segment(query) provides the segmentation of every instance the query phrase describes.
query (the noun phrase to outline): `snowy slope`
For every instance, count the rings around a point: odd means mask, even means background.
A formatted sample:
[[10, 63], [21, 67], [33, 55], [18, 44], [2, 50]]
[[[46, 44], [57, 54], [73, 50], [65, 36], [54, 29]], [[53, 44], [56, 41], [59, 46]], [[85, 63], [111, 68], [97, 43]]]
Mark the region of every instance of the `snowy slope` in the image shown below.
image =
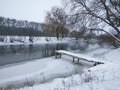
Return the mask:
[[97, 67], [92, 67], [88, 70], [86, 71], [81, 75], [79, 74], [75, 75], [65, 78], [60, 78], [56, 79], [52, 82], [50, 83], [42, 84], [31, 87], [26, 87], [19, 90], [120, 90], [120, 64], [119, 66], [120, 62], [120, 56], [119, 58], [120, 53], [120, 49], [115, 49], [103, 54], [103, 56], [107, 62], [105, 64], [96, 66]]
[[[23, 64], [7, 67], [5, 68], [1, 68], [0, 71], [0, 87], [3, 87], [4, 89], [13, 88], [11, 87], [16, 88], [32, 85], [34, 84], [43, 83], [49, 81], [55, 78], [57, 78], [69, 76], [73, 74], [76, 74], [77, 72], [77, 68], [82, 69], [81, 67], [83, 66], [74, 65], [73, 63], [72, 63], [68, 61], [65, 61], [61, 59], [56, 59], [53, 57], [48, 58], [42, 59], [38, 60], [40, 59], [30, 62], [28, 62]], [[82, 71], [81, 69], [79, 73], [83, 72]]]

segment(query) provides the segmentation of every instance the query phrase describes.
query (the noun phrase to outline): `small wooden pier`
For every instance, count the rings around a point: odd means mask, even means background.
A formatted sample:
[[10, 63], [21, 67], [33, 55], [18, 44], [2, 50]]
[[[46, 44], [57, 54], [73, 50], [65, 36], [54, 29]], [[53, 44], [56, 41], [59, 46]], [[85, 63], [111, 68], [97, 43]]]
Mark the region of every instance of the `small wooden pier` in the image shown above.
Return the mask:
[[55, 53], [55, 58], [58, 59], [56, 58], [61, 58], [62, 55], [66, 55], [72, 57], [73, 58], [73, 62], [74, 64], [76, 59], [78, 63], [80, 60], [81, 60], [89, 62], [92, 62], [93, 64], [93, 66], [95, 66], [99, 64], [104, 64], [104, 63], [97, 60], [91, 57], [89, 57], [82, 55], [74, 53], [68, 51], [62, 50], [56, 50]]

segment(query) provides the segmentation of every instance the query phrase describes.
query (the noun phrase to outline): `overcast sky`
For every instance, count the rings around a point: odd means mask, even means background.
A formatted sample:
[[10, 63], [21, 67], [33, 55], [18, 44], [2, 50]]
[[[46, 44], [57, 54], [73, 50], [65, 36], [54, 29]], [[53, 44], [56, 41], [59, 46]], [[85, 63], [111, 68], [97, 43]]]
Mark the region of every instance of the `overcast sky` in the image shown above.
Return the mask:
[[47, 11], [51, 10], [51, 7], [56, 6], [62, 6], [61, 4], [61, 0], [0, 0], [0, 16], [6, 17], [13, 18], [20, 20], [25, 20], [38, 22], [42, 22], [44, 21], [44, 17], [45, 17]]

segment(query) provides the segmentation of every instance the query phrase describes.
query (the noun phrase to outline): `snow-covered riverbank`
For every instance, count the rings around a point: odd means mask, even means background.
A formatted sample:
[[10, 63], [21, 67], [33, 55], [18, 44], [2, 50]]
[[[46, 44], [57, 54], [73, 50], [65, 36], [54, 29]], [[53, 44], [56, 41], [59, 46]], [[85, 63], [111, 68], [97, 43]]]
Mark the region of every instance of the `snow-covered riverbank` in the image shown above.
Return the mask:
[[[102, 60], [106, 62], [105, 64], [96, 66], [97, 67], [92, 67], [90, 68], [85, 66], [85, 63], [84, 65], [78, 64], [73, 64], [72, 62], [72, 58], [65, 56], [64, 55], [62, 59], [57, 59], [57, 60], [53, 57], [37, 60], [30, 62], [25, 62], [27, 63], [12, 66], [8, 66], [0, 69], [0, 85], [1, 89], [4, 88], [5, 90], [13, 88], [22, 88], [19, 90], [39, 90], [37, 89], [44, 90], [56, 90], [54, 89], [63, 90], [63, 89], [68, 90], [70, 87], [70, 90], [80, 90], [80, 88], [83, 90], [90, 90], [92, 89], [90, 88], [95, 88], [91, 90], [104, 90], [105, 90], [113, 88], [113, 90], [120, 88], [119, 86], [120, 84], [119, 82], [120, 78], [120, 68], [119, 63], [120, 57], [119, 59], [120, 49], [111, 50], [109, 49], [103, 48], [99, 48], [85, 53], [84, 54], [84, 55], [89, 56]], [[113, 84], [115, 86], [114, 88], [110, 86]]]
[[[34, 62], [28, 62], [23, 64], [12, 66], [8, 66], [5, 68], [1, 68], [0, 71], [0, 87], [3, 87], [5, 89], [16, 88], [25, 87], [23, 86], [28, 86], [41, 83], [47, 82], [56, 78], [64, 77], [72, 75], [78, 73], [82, 73], [82, 72], [85, 68], [84, 66], [76, 65], [72, 63], [72, 59], [69, 61], [60, 59], [56, 59], [53, 57], [49, 57], [51, 58], [47, 58], [33, 61]], [[79, 71], [78, 69], [79, 67]]]
[[[99, 54], [102, 56], [97, 58], [101, 58], [103, 61], [107, 62], [105, 64], [96, 66], [94, 67], [92, 67], [85, 71], [82, 75], [80, 74], [73, 75], [69, 77], [65, 78], [61, 78], [55, 79], [51, 82], [43, 84], [35, 85], [36, 86], [27, 87], [19, 89], [20, 90], [40, 90], [38, 89], [43, 90], [120, 90], [120, 65], [119, 67], [120, 61], [120, 56], [119, 58], [120, 52], [120, 47], [119, 49], [111, 50], [112, 51], [107, 51], [103, 53], [100, 53], [102, 51], [100, 50], [95, 50], [98, 52], [96, 52], [97, 56]], [[93, 55], [91, 54], [93, 57], [94, 55], [93, 53]], [[95, 56], [96, 58], [98, 57], [96, 56]], [[99, 51], [100, 51], [99, 53], [98, 51]]]
[[[68, 38], [63, 38], [65, 39], [61, 38], [59, 40], [55, 37], [35, 37], [33, 38], [33, 42], [31, 42], [29, 41], [29, 37], [19, 36], [3, 36], [1, 37], [0, 38], [4, 39], [2, 40], [4, 41], [0, 41], [0, 45], [14, 45], [27, 44], [40, 44], [53, 43], [65, 43], [70, 41], [72, 39]], [[12, 39], [12, 43], [11, 41]]]

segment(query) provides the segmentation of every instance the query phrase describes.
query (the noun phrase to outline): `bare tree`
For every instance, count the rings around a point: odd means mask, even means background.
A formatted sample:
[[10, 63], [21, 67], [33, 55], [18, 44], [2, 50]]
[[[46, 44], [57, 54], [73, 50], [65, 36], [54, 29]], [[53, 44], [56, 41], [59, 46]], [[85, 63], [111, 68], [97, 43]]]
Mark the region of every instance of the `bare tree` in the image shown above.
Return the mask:
[[46, 18], [46, 22], [49, 26], [50, 24], [52, 28], [53, 25], [54, 29], [55, 33], [56, 31], [56, 36], [58, 40], [60, 36], [64, 37], [64, 33], [65, 35], [67, 28], [66, 30], [65, 24], [66, 26], [66, 14], [62, 8], [54, 7], [51, 9], [52, 10], [48, 12]]
[[[119, 30], [120, 26], [120, 0], [66, 0], [67, 4], [66, 3], [68, 9], [69, 8], [71, 11], [73, 16], [76, 15], [74, 16], [79, 16], [84, 15], [88, 17], [88, 18], [91, 17], [91, 22], [89, 23], [90, 25], [92, 21], [94, 24], [94, 21], [96, 21], [100, 23], [103, 23], [104, 25], [106, 24], [112, 27], [112, 29], [116, 32], [118, 37], [114, 37], [114, 39], [120, 43], [120, 28]], [[104, 30], [103, 28], [99, 27], [99, 29], [101, 29], [105, 32], [107, 32], [107, 35], [109, 33], [108, 30]], [[78, 21], [82, 20], [79, 18], [77, 18], [76, 22], [78, 19]], [[95, 28], [93, 25], [92, 28]], [[85, 19], [88, 20], [90, 19]], [[111, 36], [113, 36], [112, 34]], [[95, 20], [92, 20], [93, 19]]]

